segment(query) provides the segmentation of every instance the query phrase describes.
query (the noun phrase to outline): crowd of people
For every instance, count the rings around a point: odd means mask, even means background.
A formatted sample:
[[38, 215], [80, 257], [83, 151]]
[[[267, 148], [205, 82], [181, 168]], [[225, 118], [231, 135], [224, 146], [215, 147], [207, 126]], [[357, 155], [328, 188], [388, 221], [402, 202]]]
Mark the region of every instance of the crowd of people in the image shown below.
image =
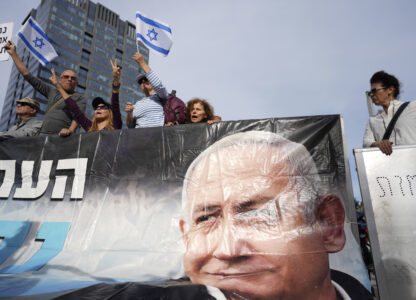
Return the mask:
[[[274, 203], [275, 199], [268, 199], [271, 190], [282, 188], [274, 181], [268, 186], [259, 181], [260, 191], [254, 181], [265, 174], [259, 174], [260, 169], [272, 178], [276, 170], [290, 170], [292, 176], [307, 177], [308, 173], [296, 174], [297, 170], [305, 170], [315, 174], [315, 167], [309, 154], [304, 147], [270, 133], [249, 132], [233, 137], [229, 137], [205, 150], [192, 164], [186, 174], [183, 199], [183, 205], [189, 213], [180, 220], [179, 226], [186, 245], [186, 252], [184, 256], [184, 269], [191, 282], [220, 288], [222, 295], [231, 300], [235, 297], [275, 299], [286, 295], [288, 299], [298, 299], [307, 294], [316, 299], [323, 295], [333, 300], [353, 295], [359, 299], [371, 299], [371, 296], [359, 282], [348, 275], [329, 269], [328, 254], [341, 251], [345, 245], [344, 222], [345, 213], [340, 199], [335, 195], [320, 195], [313, 201], [307, 197], [306, 205], [295, 207], [293, 215], [285, 216], [296, 220], [300, 224], [290, 223], [285, 229], [288, 233], [298, 227], [307, 228], [311, 225], [310, 235], [301, 236], [289, 243], [280, 245], [274, 231], [268, 228], [263, 233], [261, 242], [256, 240], [259, 231], [250, 231], [243, 224], [261, 222], [251, 215], [245, 214], [250, 219], [245, 223], [241, 222], [237, 224], [245, 236], [238, 241], [232, 240], [225, 246], [220, 234], [209, 230], [216, 223], [218, 232], [224, 232], [236, 224], [227, 223], [238, 218], [231, 214], [240, 214], [244, 207], [258, 206], [265, 210], [267, 202]], [[57, 134], [64, 137], [73, 134], [80, 126], [87, 132], [121, 129], [123, 125], [119, 97], [121, 68], [116, 61], [110, 60], [113, 79], [110, 103], [98, 96], [91, 101], [94, 112], [91, 120], [85, 114], [86, 98], [75, 91], [78, 79], [74, 71], [66, 70], [59, 76], [51, 69], [50, 85], [32, 75], [17, 54], [13, 41], [8, 41], [5, 48], [12, 58], [17, 69], [36, 91], [45, 96], [48, 100], [43, 122], [36, 117], [41, 107], [36, 100], [26, 97], [17, 101], [18, 122], [8, 131], [0, 133], [0, 140], [16, 137]], [[392, 145], [403, 145], [416, 144], [416, 102], [402, 102], [397, 100], [400, 93], [400, 84], [396, 77], [380, 70], [371, 77], [368, 95], [376, 106], [381, 106], [381, 110], [368, 121], [363, 140], [363, 147], [377, 147], [386, 155], [392, 154]], [[215, 115], [213, 107], [204, 99], [196, 98], [189, 100], [186, 106], [169, 107], [174, 113], [167, 119], [166, 108], [176, 94], [169, 94], [159, 77], [148, 65], [141, 54], [137, 52], [132, 57], [144, 73], [135, 78], [145, 96], [135, 103], [127, 102], [124, 109], [127, 114], [126, 121], [128, 128], [139, 128], [176, 125], [186, 123], [205, 123], [212, 124], [221, 121], [221, 117]], [[242, 195], [235, 193], [231, 206], [218, 196], [212, 197], [216, 190], [211, 188], [205, 196], [203, 188], [207, 187], [208, 172], [212, 172], [222, 185], [231, 190], [243, 180], [232, 172], [247, 176]], [[285, 255], [292, 254], [314, 253], [308, 256], [298, 255], [283, 264], [280, 257], [271, 254], [278, 246]], [[256, 190], [259, 203], [244, 202], [244, 194]], [[292, 163], [306, 163], [301, 166], [286, 165], [281, 156], [297, 154]], [[259, 153], [273, 163], [264, 170], [263, 160], [252, 160]], [[279, 273], [266, 277], [260, 274], [279, 269], [285, 270], [285, 278]], [[221, 171], [211, 164], [219, 158], [223, 158]], [[202, 236], [194, 229], [197, 225], [206, 231]], [[302, 288], [295, 288], [297, 282], [303, 282]], [[336, 230], [325, 228], [330, 222]], [[299, 188], [314, 190], [313, 185]], [[206, 211], [213, 208], [214, 212], [207, 216]], [[267, 211], [268, 215], [278, 215], [273, 211]], [[290, 268], [291, 263], [302, 268]], [[230, 249], [244, 249], [231, 253]], [[113, 293], [115, 288], [109, 287], [109, 293]], [[193, 207], [202, 207], [202, 213]], [[204, 207], [211, 200], [211, 207]], [[244, 248], [239, 244], [241, 239], [244, 243]], [[274, 229], [272, 221], [268, 226]], [[241, 158], [234, 161], [228, 158]], [[272, 145], [263, 146], [271, 141]], [[263, 266], [261, 270], [257, 270], [258, 266]], [[201, 244], [205, 240], [208, 244]]]
[[[32, 85], [34, 89], [46, 97], [48, 101], [43, 121], [39, 121], [36, 116], [40, 109], [39, 103], [35, 100], [27, 97], [16, 102], [18, 119], [16, 125], [7, 131], [0, 133], [2, 139], [25, 136], [58, 134], [60, 136], [67, 136], [74, 133], [80, 125], [87, 132], [122, 129], [122, 122], [119, 95], [121, 66], [118, 66], [117, 61], [110, 60], [113, 74], [111, 104], [98, 96], [91, 101], [94, 109], [94, 114], [91, 121], [84, 113], [86, 102], [85, 96], [75, 92], [78, 83], [76, 73], [71, 70], [66, 70], [58, 77], [53, 68], [51, 71], [52, 75], [49, 79], [53, 86], [49, 85], [31, 74], [17, 54], [15, 45], [10, 39], [4, 47], [11, 57], [18, 71], [23, 75], [24, 79]], [[156, 73], [149, 67], [139, 51], [132, 56], [144, 73], [139, 75], [136, 80], [145, 96], [135, 103], [127, 102], [124, 109], [127, 113], [127, 128], [139, 128], [159, 126], [168, 126], [186, 123], [199, 123], [204, 122], [211, 124], [222, 121], [219, 116], [214, 115], [212, 106], [205, 100], [194, 98], [186, 105], [174, 95], [170, 95]], [[174, 115], [167, 120], [166, 113], [169, 108]], [[183, 103], [173, 107], [171, 103]], [[176, 102], [171, 100], [170, 97], [175, 98]]]
[[[0, 133], [0, 139], [24, 136], [58, 134], [62, 136], [69, 136], [81, 125], [87, 132], [104, 130], [122, 129], [119, 99], [120, 79], [121, 67], [117, 65], [117, 61], [110, 61], [113, 73], [111, 104], [99, 97], [92, 100], [92, 105], [95, 111], [91, 122], [84, 114], [86, 100], [83, 95], [75, 92], [77, 84], [77, 76], [73, 70], [65, 70], [58, 79], [53, 69], [50, 80], [54, 87], [33, 76], [17, 55], [16, 46], [12, 41], [8, 41], [4, 47], [12, 58], [17, 69], [34, 88], [48, 99], [48, 103], [42, 123], [36, 119], [36, 115], [40, 108], [39, 103], [35, 100], [27, 97], [18, 101], [16, 113], [18, 117], [17, 124], [7, 131]], [[169, 126], [185, 123], [199, 123], [204, 122], [211, 124], [221, 121], [221, 117], [215, 115], [213, 108], [207, 101], [199, 98], [193, 98], [186, 105], [181, 105], [182, 101], [176, 98], [174, 94], [169, 94], [158, 76], [148, 65], [141, 54], [137, 52], [132, 56], [144, 73], [135, 78], [145, 96], [135, 103], [127, 102], [124, 110], [127, 112], [127, 128], [138, 128], [160, 126]], [[371, 117], [365, 130], [363, 142], [363, 147], [377, 147], [388, 156], [392, 153], [392, 145], [403, 145], [416, 144], [416, 133], [414, 129], [416, 124], [416, 102], [402, 102], [397, 100], [400, 93], [400, 84], [396, 77], [383, 71], [378, 71], [370, 79], [371, 89], [367, 93], [375, 105], [384, 108], [376, 115]]]

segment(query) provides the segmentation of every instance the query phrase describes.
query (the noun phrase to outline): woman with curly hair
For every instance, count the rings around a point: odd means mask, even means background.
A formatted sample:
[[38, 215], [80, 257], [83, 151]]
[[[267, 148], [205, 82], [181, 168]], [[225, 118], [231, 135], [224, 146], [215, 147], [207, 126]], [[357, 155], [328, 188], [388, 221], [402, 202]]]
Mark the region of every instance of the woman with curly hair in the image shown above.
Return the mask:
[[214, 115], [214, 111], [212, 106], [205, 100], [198, 98], [194, 98], [187, 102], [187, 123], [196, 123], [205, 122], [211, 124], [222, 121], [221, 117]]

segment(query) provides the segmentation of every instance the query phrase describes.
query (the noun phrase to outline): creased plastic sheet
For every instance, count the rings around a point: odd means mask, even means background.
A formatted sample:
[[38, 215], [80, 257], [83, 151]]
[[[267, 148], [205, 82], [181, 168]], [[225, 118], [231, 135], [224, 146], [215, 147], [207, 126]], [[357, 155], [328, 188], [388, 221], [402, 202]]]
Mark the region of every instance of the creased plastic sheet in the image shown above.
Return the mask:
[[[349, 294], [341, 284], [330, 280], [349, 281], [361, 286], [352, 276], [368, 287], [369, 283], [360, 255], [360, 250], [350, 229], [355, 226], [354, 205], [350, 188], [347, 183], [340, 116], [318, 116], [280, 119], [252, 120], [144, 129], [122, 130], [76, 135], [68, 138], [42, 137], [10, 140], [0, 144], [0, 155], [5, 169], [14, 164], [14, 180], [9, 194], [0, 200], [0, 221], [10, 226], [29, 221], [30, 227], [23, 243], [0, 264], [0, 296], [52, 295], [102, 282], [102, 285], [79, 291], [66, 297], [80, 298], [103, 297], [121, 290], [129, 297], [152, 291], [158, 298], [162, 295], [188, 295], [189, 299], [232, 297], [275, 299], [279, 296], [309, 291], [321, 296], [329, 291]], [[13, 197], [29, 178], [33, 190], [42, 195], [31, 199]], [[3, 170], [0, 179], [6, 188], [9, 178]], [[39, 172], [46, 161], [50, 163], [50, 172]], [[37, 253], [46, 252], [43, 265]], [[30, 261], [37, 269], [24, 270]], [[0, 244], [4, 246], [11, 239], [4, 238]], [[45, 191], [37, 189], [41, 180]], [[49, 239], [50, 250], [43, 249]], [[29, 162], [33, 161], [33, 170], [27, 167]], [[125, 284], [126, 280], [143, 284]], [[190, 280], [200, 286], [189, 286]], [[32, 190], [24, 190], [29, 197]], [[148, 284], [157, 284], [162, 290]], [[65, 234], [65, 224], [70, 227]]]

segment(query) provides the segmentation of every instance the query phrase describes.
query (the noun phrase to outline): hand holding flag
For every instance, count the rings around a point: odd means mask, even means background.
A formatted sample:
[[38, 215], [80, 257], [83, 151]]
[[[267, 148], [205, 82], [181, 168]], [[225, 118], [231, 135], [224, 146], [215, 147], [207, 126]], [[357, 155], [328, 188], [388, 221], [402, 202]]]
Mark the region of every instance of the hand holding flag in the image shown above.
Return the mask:
[[45, 33], [36, 21], [31, 17], [28, 19], [20, 30], [18, 35], [24, 43], [34, 56], [38, 59], [40, 63], [44, 66], [54, 59], [58, 56], [54, 48], [48, 39]]
[[161, 55], [166, 56], [169, 54], [170, 49], [172, 45], [172, 33], [171, 29], [169, 25], [155, 19], [151, 19], [142, 14], [141, 12], [137, 11], [136, 14], [136, 30], [137, 40], [141, 41], [150, 49]]

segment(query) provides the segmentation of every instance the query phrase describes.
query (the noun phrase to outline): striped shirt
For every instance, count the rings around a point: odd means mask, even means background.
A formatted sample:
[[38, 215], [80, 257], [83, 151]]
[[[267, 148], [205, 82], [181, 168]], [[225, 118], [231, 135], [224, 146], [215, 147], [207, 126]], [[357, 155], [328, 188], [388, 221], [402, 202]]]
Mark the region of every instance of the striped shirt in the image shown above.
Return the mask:
[[168, 98], [168, 94], [165, 88], [155, 72], [151, 71], [146, 74], [146, 77], [149, 81], [153, 89], [157, 93], [146, 97], [145, 97], [135, 103], [133, 111], [133, 116], [134, 120], [135, 128], [151, 127], [162, 126], [164, 125], [164, 116], [163, 105], [167, 98]]

